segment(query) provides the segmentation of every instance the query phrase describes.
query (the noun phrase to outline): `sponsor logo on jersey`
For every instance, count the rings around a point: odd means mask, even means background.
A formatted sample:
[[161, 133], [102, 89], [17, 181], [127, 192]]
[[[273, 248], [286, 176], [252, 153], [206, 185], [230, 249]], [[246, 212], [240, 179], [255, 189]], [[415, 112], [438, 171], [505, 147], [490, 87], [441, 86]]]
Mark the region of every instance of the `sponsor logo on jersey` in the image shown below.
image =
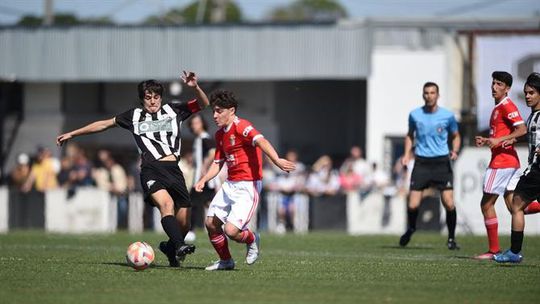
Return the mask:
[[513, 111], [515, 112], [512, 112], [507, 115], [508, 119], [512, 119], [518, 117], [519, 115], [518, 111]]
[[243, 132], [242, 135], [245, 137], [247, 137], [250, 131], [254, 129], [253, 128], [250, 124], [250, 126], [246, 127]]
[[155, 180], [148, 180], [150, 181], [146, 181], [148, 182], [146, 183], [148, 188], [152, 188], [151, 187], [155, 182]]
[[166, 118], [168, 119], [163, 119], [155, 121], [145, 121], [139, 122], [134, 124], [134, 131], [136, 134], [140, 134], [158, 132], [172, 132], [172, 126], [171, 122], [172, 118]]

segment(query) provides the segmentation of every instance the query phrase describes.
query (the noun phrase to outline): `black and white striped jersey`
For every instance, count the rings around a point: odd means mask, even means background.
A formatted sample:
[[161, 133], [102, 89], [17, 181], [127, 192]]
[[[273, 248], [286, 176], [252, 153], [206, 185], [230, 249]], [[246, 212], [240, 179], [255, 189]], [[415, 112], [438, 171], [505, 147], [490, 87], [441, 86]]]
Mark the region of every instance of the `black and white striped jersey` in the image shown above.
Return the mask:
[[171, 154], [179, 157], [181, 146], [180, 133], [181, 123], [191, 115], [201, 110], [201, 108], [195, 99], [185, 103], [170, 103], [163, 105], [159, 111], [155, 113], [148, 113], [142, 108], [134, 108], [116, 116], [115, 121], [117, 125], [130, 131], [134, 137], [143, 161], [150, 161], [157, 160]]
[[538, 166], [540, 163], [536, 151], [540, 146], [540, 110], [532, 112], [527, 120], [527, 133], [529, 152], [528, 162], [529, 166], [534, 165]]

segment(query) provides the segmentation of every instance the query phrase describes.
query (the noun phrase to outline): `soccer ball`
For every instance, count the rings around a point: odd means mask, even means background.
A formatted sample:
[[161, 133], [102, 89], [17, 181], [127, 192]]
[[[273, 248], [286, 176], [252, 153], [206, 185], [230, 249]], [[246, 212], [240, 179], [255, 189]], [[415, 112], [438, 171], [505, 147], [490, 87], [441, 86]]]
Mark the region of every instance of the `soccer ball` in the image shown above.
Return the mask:
[[149, 267], [154, 260], [155, 255], [153, 249], [150, 245], [145, 242], [133, 242], [128, 248], [126, 254], [126, 260], [129, 266], [130, 266], [137, 270], [143, 270]]

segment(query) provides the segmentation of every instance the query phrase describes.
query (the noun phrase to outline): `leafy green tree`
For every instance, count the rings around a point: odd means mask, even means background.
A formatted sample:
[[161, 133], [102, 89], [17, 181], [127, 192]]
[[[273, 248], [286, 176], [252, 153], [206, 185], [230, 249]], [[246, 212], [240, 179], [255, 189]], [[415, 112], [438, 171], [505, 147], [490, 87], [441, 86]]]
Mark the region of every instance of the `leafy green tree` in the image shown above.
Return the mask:
[[[195, 1], [180, 9], [176, 8], [171, 10], [160, 16], [151, 16], [145, 20], [144, 24], [159, 25], [191, 24], [197, 23], [197, 15], [200, 8], [199, 1]], [[242, 21], [242, 12], [238, 5], [232, 1], [227, 1], [225, 8], [225, 18], [224, 22], [231, 23], [237, 23]], [[217, 8], [217, 0], [206, 0], [206, 5], [204, 10], [204, 14], [202, 19], [202, 23], [211, 23], [211, 18], [212, 10]]]
[[334, 21], [338, 19], [347, 17], [347, 12], [343, 6], [336, 0], [297, 0], [291, 4], [276, 8], [270, 14], [270, 20], [280, 22], [303, 21], [313, 21], [317, 22], [326, 21]]
[[[94, 18], [86, 19], [79, 19], [73, 14], [65, 13], [60, 14], [56, 14], [54, 17], [54, 21], [53, 25], [67, 26], [86, 25], [110, 25], [114, 24], [109, 18], [105, 17]], [[43, 23], [43, 17], [39, 16], [27, 15], [22, 17], [17, 23], [17, 25], [24, 26], [35, 27], [40, 27]]]

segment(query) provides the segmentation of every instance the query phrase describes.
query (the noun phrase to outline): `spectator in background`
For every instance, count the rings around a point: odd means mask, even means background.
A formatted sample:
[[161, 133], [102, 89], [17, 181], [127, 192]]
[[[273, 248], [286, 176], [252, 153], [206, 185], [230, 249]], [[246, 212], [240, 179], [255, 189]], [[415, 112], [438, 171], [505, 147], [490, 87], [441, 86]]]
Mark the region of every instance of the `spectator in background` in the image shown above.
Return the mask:
[[369, 193], [372, 176], [372, 172], [369, 164], [364, 158], [363, 154], [363, 150], [358, 146], [352, 146], [350, 150], [350, 155], [344, 162], [340, 169], [341, 174], [345, 174], [352, 167], [353, 172], [360, 177], [361, 181], [359, 185], [357, 190], [359, 191], [361, 198], [365, 197]]
[[[141, 185], [139, 176], [140, 176], [142, 160], [139, 154], [137, 158], [136, 162], [131, 165], [128, 171], [128, 191], [138, 193], [142, 195], [143, 191], [142, 185]], [[154, 210], [153, 206], [149, 204], [143, 204], [143, 225], [144, 229], [154, 230], [154, 220], [153, 216]]]
[[[193, 181], [195, 174], [195, 170], [193, 157], [193, 153], [190, 151], [186, 152], [183, 152], [182, 158], [180, 160], [178, 164], [184, 176], [185, 181], [187, 190], [193, 188]], [[193, 212], [191, 212], [191, 220], [190, 220], [192, 224], [189, 231], [185, 234], [184, 241], [188, 243], [192, 243], [196, 240], [196, 236], [193, 230]], [[190, 193], [191, 201], [193, 206], [193, 198]]]
[[204, 227], [204, 223], [206, 212], [211, 201], [216, 192], [217, 180], [219, 178], [215, 178], [205, 184], [202, 192], [198, 192], [193, 189], [193, 187], [198, 180], [206, 173], [213, 161], [215, 150], [215, 142], [212, 136], [209, 135], [207, 123], [200, 114], [195, 114], [189, 122], [189, 128], [195, 137], [193, 143], [193, 159], [194, 173], [191, 179], [189, 179], [190, 183], [188, 187], [192, 201], [193, 208], [192, 213], [192, 219], [193, 227]]
[[74, 152], [72, 157], [73, 165], [70, 175], [72, 182], [75, 186], [92, 186], [95, 184], [92, 175], [92, 170], [93, 166], [89, 159], [88, 159], [84, 150], [77, 146], [74, 146]]
[[51, 151], [47, 147], [38, 146], [36, 155], [35, 160], [31, 168], [29, 177], [23, 186], [23, 191], [28, 192], [33, 189], [40, 192], [45, 192], [48, 190], [55, 189], [59, 186], [56, 178], [56, 174], [58, 170], [58, 161], [52, 157]]
[[375, 191], [383, 191], [385, 187], [387, 187], [390, 183], [390, 178], [388, 174], [375, 163], [372, 163], [372, 179], [371, 188]]
[[17, 162], [15, 167], [11, 170], [9, 178], [9, 186], [18, 190], [19, 191], [23, 191], [24, 186], [26, 182], [29, 177], [31, 168], [30, 167], [30, 157], [26, 153], [22, 153], [17, 156]]
[[327, 155], [323, 155], [314, 163], [312, 167], [312, 171], [309, 175], [306, 185], [306, 189], [309, 194], [313, 196], [333, 195], [337, 194], [340, 188], [339, 174], [337, 170], [333, 169], [333, 163], [331, 158]]
[[285, 159], [295, 164], [297, 169], [291, 173], [287, 173], [282, 171], [278, 172], [275, 182], [276, 190], [280, 192], [282, 196], [282, 199], [278, 208], [278, 218], [279, 222], [277, 228], [276, 227], [278, 233], [285, 233], [287, 229], [291, 229], [294, 228], [295, 203], [295, 195], [303, 190], [306, 179], [305, 174], [305, 165], [298, 161], [298, 153], [294, 150], [290, 150], [285, 154]]
[[359, 190], [361, 186], [363, 181], [362, 176], [354, 171], [353, 167], [351, 162], [347, 162], [342, 165], [340, 172], [340, 181], [341, 189], [346, 193], [351, 192], [355, 192]]
[[127, 176], [124, 168], [115, 161], [109, 150], [98, 150], [98, 159], [101, 165], [101, 167], [94, 169], [92, 174], [98, 188], [109, 192], [117, 200], [117, 223], [119, 228], [127, 228], [128, 218], [128, 200], [127, 191], [128, 185]]

